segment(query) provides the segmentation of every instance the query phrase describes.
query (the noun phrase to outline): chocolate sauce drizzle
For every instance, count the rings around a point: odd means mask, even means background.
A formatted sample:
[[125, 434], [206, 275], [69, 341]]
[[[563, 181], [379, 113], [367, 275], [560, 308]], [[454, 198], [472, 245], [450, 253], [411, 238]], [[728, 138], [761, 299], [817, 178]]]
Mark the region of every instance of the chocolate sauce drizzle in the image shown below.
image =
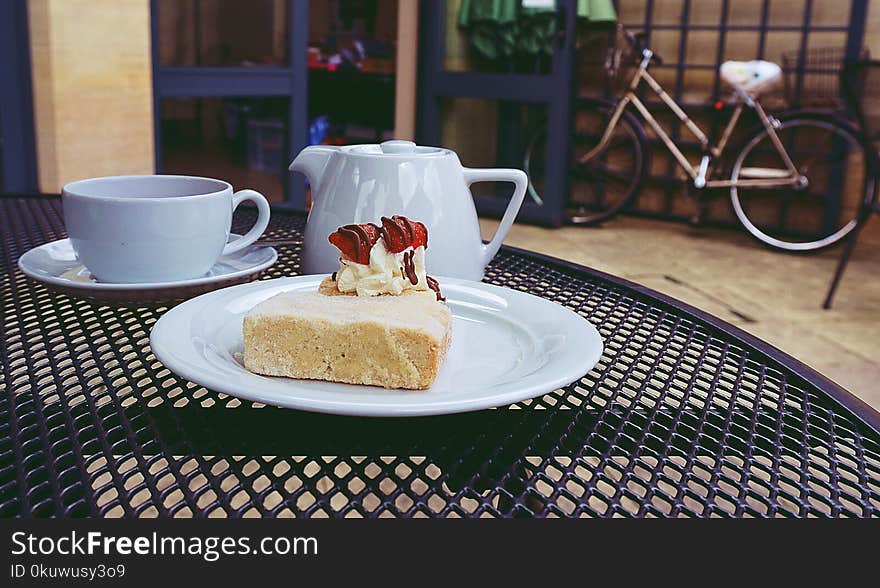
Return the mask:
[[403, 269], [405, 274], [413, 286], [418, 283], [418, 277], [415, 270], [413, 258], [414, 256], [414, 251], [409, 251], [404, 253], [403, 258], [404, 265]]
[[393, 222], [394, 221], [406, 231], [406, 242], [411, 243], [415, 240], [415, 230], [413, 224], [411, 220], [402, 216], [396, 215], [392, 217]]
[[445, 302], [446, 298], [442, 296], [439, 285], [438, 281], [434, 278], [430, 276], [426, 276], [427, 282], [428, 287], [436, 293], [437, 300]]
[[334, 281], [338, 280], [337, 279], [337, 272], [333, 272], [331, 276], [331, 280]]
[[[402, 243], [404, 244], [411, 243], [411, 239], [406, 241], [407, 234], [405, 233], [406, 227], [405, 223], [398, 222], [399, 217], [396, 215], [391, 218], [385, 217], [381, 217], [382, 225], [380, 231], [383, 239], [387, 248], [393, 251], [394, 243]], [[392, 231], [397, 234], [392, 235]]]
[[380, 236], [380, 228], [372, 223], [367, 223], [372, 230], [368, 232], [364, 225], [356, 224], [346, 225], [337, 230], [341, 234], [354, 233], [354, 239], [352, 239], [356, 247], [356, 259], [362, 259], [364, 255], [368, 256], [371, 249]]
[[[382, 226], [380, 230], [387, 247], [391, 250], [393, 244], [402, 243], [404, 248], [413, 244], [416, 237], [416, 224], [419, 224], [424, 230], [424, 225], [415, 222], [402, 215], [394, 215], [390, 218], [381, 216]], [[427, 248], [427, 232], [425, 229], [424, 234], [425, 248]]]

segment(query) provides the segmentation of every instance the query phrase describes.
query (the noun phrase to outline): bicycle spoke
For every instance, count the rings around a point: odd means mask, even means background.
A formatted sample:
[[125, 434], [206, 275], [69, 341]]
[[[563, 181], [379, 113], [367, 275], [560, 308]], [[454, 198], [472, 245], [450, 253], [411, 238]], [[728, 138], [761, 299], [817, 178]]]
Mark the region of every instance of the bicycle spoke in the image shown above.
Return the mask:
[[786, 229], [788, 213], [791, 202], [792, 194], [791, 190], [780, 190], [781, 194], [781, 202], [778, 222], [779, 230], [784, 233]]

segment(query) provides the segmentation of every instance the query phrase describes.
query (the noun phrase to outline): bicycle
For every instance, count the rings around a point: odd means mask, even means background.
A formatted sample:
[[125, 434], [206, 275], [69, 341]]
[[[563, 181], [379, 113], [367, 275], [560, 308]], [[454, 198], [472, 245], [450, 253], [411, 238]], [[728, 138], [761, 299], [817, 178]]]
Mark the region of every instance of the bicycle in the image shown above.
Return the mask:
[[[636, 58], [637, 67], [624, 95], [617, 102], [582, 97], [575, 101], [573, 146], [569, 176], [573, 189], [565, 212], [569, 223], [591, 225], [610, 219], [631, 206], [648, 173], [650, 152], [644, 126], [628, 107], [632, 105], [641, 118], [646, 121], [697, 190], [728, 188], [734, 213], [748, 232], [766, 245], [789, 251], [814, 251], [839, 242], [855, 228], [862, 201], [876, 198], [873, 169], [875, 154], [862, 135], [851, 124], [827, 112], [796, 110], [773, 116], [766, 113], [759, 100], [760, 94], [777, 82], [781, 74], [780, 66], [766, 62], [727, 62], [721, 66], [721, 76], [733, 87], [732, 113], [715, 144], [648, 72], [650, 66], [663, 60], [646, 45], [644, 33], [635, 35], [618, 26]], [[694, 166], [638, 96], [638, 90], [644, 81], [699, 143], [703, 155]], [[546, 125], [542, 125], [528, 138], [524, 166], [530, 178], [529, 192], [536, 201], [541, 202], [536, 185], [541, 183]], [[761, 124], [743, 140], [728, 174], [722, 158], [746, 106], [755, 112]], [[606, 72], [613, 76], [621, 65], [623, 51], [613, 47], [606, 62]], [[747, 78], [736, 77], [745, 67]], [[763, 68], [758, 76], [751, 68]]]

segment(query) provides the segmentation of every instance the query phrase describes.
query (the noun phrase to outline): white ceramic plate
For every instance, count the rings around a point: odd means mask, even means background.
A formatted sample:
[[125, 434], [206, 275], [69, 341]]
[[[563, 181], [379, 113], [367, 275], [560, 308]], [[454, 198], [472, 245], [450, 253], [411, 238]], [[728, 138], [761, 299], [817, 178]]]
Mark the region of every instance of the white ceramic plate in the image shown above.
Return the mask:
[[[221, 287], [252, 280], [277, 261], [277, 251], [272, 247], [252, 246], [235, 253], [220, 257], [205, 276], [189, 280], [154, 283], [109, 283], [97, 281], [78, 259], [69, 239], [61, 239], [29, 250], [18, 260], [19, 267], [27, 276], [63, 293], [116, 302], [143, 300], [184, 299]], [[237, 234], [230, 234], [230, 239], [238, 238]]]
[[150, 339], [154, 355], [174, 373], [215, 391], [266, 404], [325, 413], [366, 416], [407, 416], [457, 413], [507, 405], [547, 393], [583, 377], [599, 360], [603, 347], [601, 337], [591, 322], [559, 304], [521, 292], [477, 282], [438, 278], [453, 315], [453, 336], [450, 350], [433, 386], [425, 391], [389, 390], [376, 387], [262, 376], [247, 371], [241, 364], [243, 315], [256, 304], [283, 291], [315, 291], [324, 276], [309, 275], [244, 284], [205, 294], [167, 311], [153, 327]]

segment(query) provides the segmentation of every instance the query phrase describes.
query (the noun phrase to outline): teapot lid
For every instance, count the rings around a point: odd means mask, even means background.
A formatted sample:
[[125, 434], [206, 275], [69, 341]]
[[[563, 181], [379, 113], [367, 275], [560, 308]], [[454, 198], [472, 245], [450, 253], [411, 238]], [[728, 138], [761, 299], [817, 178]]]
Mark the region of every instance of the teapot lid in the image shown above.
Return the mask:
[[436, 147], [418, 146], [414, 142], [406, 140], [389, 140], [380, 144], [356, 145], [349, 148], [348, 151], [355, 154], [374, 155], [411, 156], [442, 155], [448, 153], [448, 150]]

